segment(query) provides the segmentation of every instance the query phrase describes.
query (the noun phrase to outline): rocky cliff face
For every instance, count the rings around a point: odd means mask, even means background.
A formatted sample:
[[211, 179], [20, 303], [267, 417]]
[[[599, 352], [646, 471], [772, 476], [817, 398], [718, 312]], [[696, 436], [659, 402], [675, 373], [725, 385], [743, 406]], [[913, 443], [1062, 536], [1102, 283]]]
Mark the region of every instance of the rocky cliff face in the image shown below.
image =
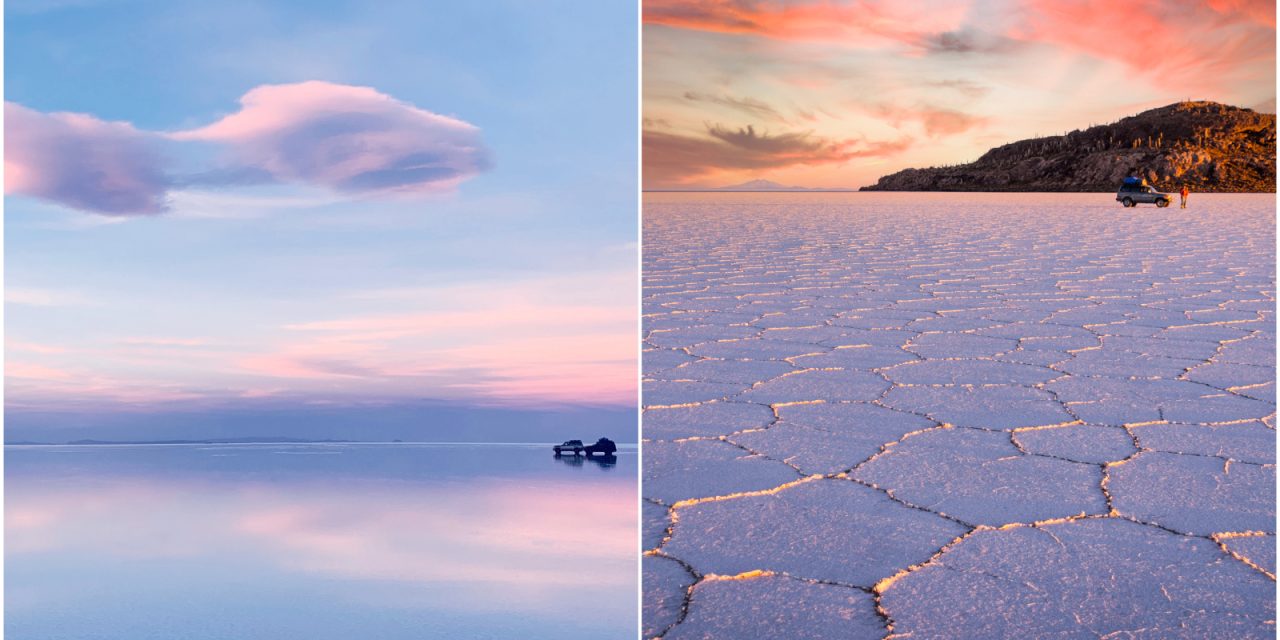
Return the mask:
[[971, 164], [923, 169], [907, 169], [881, 178], [876, 184], [861, 189], [873, 191], [1113, 191], [1129, 175], [1143, 177], [1159, 189], [1175, 191], [1184, 183], [1197, 192], [1276, 192], [1276, 116], [1211, 102], [1183, 102], [1151, 110], [1115, 122], [1064, 135], [1020, 141], [994, 148]]

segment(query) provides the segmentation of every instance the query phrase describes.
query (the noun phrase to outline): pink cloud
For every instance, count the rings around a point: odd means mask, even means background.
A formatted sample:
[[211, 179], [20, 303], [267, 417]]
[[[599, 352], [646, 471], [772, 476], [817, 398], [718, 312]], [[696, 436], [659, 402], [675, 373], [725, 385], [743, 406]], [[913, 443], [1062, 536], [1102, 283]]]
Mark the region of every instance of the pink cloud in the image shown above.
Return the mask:
[[1276, 3], [1272, 0], [1208, 0], [1207, 4], [1215, 11], [1221, 14], [1239, 14], [1260, 24], [1274, 29], [1276, 25]]
[[[611, 307], [501, 300], [478, 303], [474, 308], [430, 313], [391, 314], [291, 324], [284, 328], [299, 338], [238, 360], [238, 365], [248, 373], [284, 380], [293, 386], [351, 391], [361, 390], [402, 395], [440, 394], [446, 397], [465, 397], [525, 405], [569, 404], [620, 405], [634, 403], [636, 390], [633, 306]], [[524, 318], [519, 331], [511, 331], [511, 318]]]
[[103, 121], [88, 115], [69, 113], [41, 113], [14, 103], [5, 102], [5, 193], [37, 197], [85, 211], [112, 216], [162, 213], [167, 209], [166, 196], [170, 183], [151, 135], [136, 129], [128, 123]]
[[265, 172], [276, 180], [322, 185], [343, 192], [415, 192], [447, 190], [489, 168], [489, 159], [477, 126], [415, 107], [371, 88], [312, 81], [294, 84], [258, 86], [240, 98], [241, 109], [205, 127], [170, 134], [176, 140], [217, 142], [228, 146], [237, 165]]
[[[100, 406], [107, 403], [117, 410], [138, 409], [176, 402], [190, 402], [208, 399], [209, 395], [205, 389], [197, 389], [182, 383], [153, 379], [120, 377], [96, 372], [79, 367], [60, 367], [25, 361], [10, 361], [5, 363], [6, 408], [47, 409], [51, 407], [66, 409], [76, 406]], [[60, 353], [46, 350], [36, 352], [55, 356]]]
[[207, 345], [209, 341], [198, 338], [167, 338], [159, 337], [155, 338], [141, 337], [128, 337], [120, 340], [121, 344], [139, 346], [162, 347], [195, 347]]
[[73, 378], [73, 374], [67, 371], [35, 363], [10, 361], [6, 363], [4, 369], [6, 377], [20, 378], [36, 380], [53, 381], [61, 381]]
[[[347, 193], [378, 195], [448, 191], [491, 166], [477, 126], [425, 110], [369, 88], [313, 81], [294, 84], [258, 86], [242, 96], [240, 110], [204, 127], [164, 134], [142, 131], [125, 122], [106, 122], [85, 114], [41, 113], [14, 103], [5, 102], [5, 193], [37, 197], [87, 212], [112, 216], [160, 214], [170, 209], [169, 193], [180, 185], [222, 186], [247, 180], [304, 183]], [[165, 141], [214, 143], [228, 149], [230, 164], [191, 175], [177, 175], [156, 149]]]
[[62, 346], [28, 342], [9, 339], [5, 339], [5, 348], [10, 351], [23, 351], [42, 354], [56, 354], [65, 353], [69, 350]]

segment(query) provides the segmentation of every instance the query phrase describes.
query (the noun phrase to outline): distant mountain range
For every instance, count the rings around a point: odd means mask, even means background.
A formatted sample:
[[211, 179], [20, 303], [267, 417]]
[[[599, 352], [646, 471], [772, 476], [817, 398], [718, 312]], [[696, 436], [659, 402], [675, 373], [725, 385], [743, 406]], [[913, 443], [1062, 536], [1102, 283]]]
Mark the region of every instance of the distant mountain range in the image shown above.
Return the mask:
[[620, 443], [635, 441], [635, 411], [627, 407], [551, 407], [544, 409], [482, 407], [428, 400], [410, 401], [380, 406], [320, 406], [300, 407], [263, 398], [256, 405], [222, 409], [214, 408], [198, 412], [181, 409], [144, 412], [110, 412], [95, 416], [74, 412], [26, 411], [12, 407], [5, 411], [4, 444], [98, 444], [159, 443], [180, 444], [327, 442], [353, 441], [358, 442], [561, 442], [567, 439], [607, 436]]
[[189, 439], [163, 440], [112, 440], [82, 439], [63, 442], [15, 441], [4, 443], [8, 445], [47, 445], [54, 444], [77, 445], [203, 445], [226, 444], [324, 444], [351, 443], [351, 440], [290, 438], [284, 437], [246, 437], [239, 438]]
[[1210, 102], [1181, 102], [1128, 117], [1111, 124], [1100, 125], [1062, 135], [1019, 141], [992, 149], [973, 163], [955, 166], [905, 170], [882, 177], [875, 185], [861, 187], [865, 191], [1001, 191], [1090, 192], [1115, 190], [1126, 175], [1141, 176], [1160, 189], [1174, 191], [1185, 183], [1195, 192], [1276, 192], [1276, 115]]
[[761, 179], [755, 179], [740, 184], [714, 188], [713, 191], [853, 191], [853, 189], [839, 188], [815, 188], [783, 185], [769, 180]]
[[848, 192], [857, 190], [850, 188], [839, 188], [788, 186], [768, 180], [760, 179], [755, 179], [740, 184], [718, 187], [677, 188], [667, 189], [648, 189], [644, 191], [675, 192], [703, 192], [714, 191], [737, 192]]

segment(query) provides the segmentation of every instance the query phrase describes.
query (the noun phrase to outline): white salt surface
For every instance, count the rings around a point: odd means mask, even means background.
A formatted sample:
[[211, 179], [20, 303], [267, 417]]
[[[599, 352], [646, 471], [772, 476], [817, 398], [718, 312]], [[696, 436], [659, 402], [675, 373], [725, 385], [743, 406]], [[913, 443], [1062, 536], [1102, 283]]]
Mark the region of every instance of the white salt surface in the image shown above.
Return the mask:
[[1274, 196], [1200, 194], [1191, 209], [1121, 208], [1106, 194], [858, 194], [668, 194], [647, 197], [644, 232], [646, 637], [680, 638], [825, 637], [1004, 638], [1258, 638], [1274, 636], [1275, 547]]
[[669, 640], [773, 640], [779, 638], [804, 638], [808, 640], [877, 640], [883, 636], [883, 628], [876, 614], [872, 594], [839, 586], [802, 581], [782, 576], [765, 575], [746, 579], [715, 579], [702, 581], [693, 591], [687, 619], [666, 636]]

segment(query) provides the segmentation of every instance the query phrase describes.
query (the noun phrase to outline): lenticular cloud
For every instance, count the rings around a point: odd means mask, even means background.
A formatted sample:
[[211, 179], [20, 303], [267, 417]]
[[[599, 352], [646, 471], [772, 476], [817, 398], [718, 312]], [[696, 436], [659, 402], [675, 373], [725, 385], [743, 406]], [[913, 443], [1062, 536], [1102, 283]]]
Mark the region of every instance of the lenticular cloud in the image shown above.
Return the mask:
[[[489, 168], [489, 156], [477, 127], [463, 121], [421, 109], [369, 88], [314, 81], [294, 84], [259, 86], [240, 98], [241, 109], [205, 127], [164, 134], [141, 131], [127, 123], [102, 121], [88, 115], [61, 113], [44, 114], [13, 103], [5, 103], [5, 193], [34, 196], [83, 211], [106, 215], [142, 215], [166, 212], [167, 192], [176, 185], [214, 183], [210, 176], [245, 175], [276, 182], [310, 184], [345, 193], [377, 195], [445, 191]], [[164, 139], [181, 143], [206, 143], [225, 149], [226, 165], [194, 176], [174, 176], [155, 147]]]
[[450, 188], [488, 168], [489, 161], [477, 127], [465, 122], [420, 109], [369, 88], [314, 81], [295, 84], [259, 86], [241, 97], [241, 110], [203, 128], [171, 134], [173, 139], [211, 141], [229, 146], [235, 163], [264, 171], [279, 181], [318, 184], [343, 192], [434, 191]]
[[170, 184], [152, 135], [138, 130], [128, 123], [103, 121], [88, 115], [68, 113], [41, 113], [13, 103], [5, 102], [5, 193], [33, 196], [82, 210], [105, 215], [141, 215], [161, 213], [166, 210], [166, 192]]

